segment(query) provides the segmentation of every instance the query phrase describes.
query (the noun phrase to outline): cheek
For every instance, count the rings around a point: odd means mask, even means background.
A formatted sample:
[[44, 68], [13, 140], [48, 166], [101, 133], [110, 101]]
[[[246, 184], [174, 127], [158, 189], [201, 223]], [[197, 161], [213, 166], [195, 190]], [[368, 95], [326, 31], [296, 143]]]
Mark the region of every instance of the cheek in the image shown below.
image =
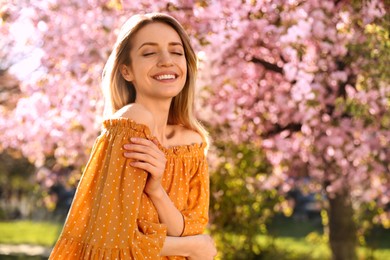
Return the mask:
[[181, 63], [181, 68], [183, 72], [183, 74], [187, 74], [188, 71], [187, 66], [188, 68], [187, 63], [187, 61], [184, 59]]

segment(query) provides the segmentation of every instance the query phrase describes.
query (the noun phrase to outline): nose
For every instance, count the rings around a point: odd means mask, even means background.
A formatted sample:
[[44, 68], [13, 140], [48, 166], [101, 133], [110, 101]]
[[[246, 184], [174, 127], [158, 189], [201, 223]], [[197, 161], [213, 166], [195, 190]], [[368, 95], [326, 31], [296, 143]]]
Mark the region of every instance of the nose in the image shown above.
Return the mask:
[[164, 67], [173, 65], [171, 54], [168, 52], [162, 52], [159, 58], [158, 62], [158, 66], [160, 66]]

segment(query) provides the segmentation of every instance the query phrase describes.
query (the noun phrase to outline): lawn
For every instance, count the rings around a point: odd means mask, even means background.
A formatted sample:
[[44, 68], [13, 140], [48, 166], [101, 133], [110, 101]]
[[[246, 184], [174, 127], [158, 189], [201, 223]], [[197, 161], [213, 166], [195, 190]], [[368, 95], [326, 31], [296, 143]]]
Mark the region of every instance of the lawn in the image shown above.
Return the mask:
[[[255, 241], [256, 245], [252, 251], [254, 253], [248, 253], [248, 249], [244, 250], [246, 253], [237, 251], [242, 249], [245, 244], [245, 237], [231, 233], [213, 233], [214, 237], [218, 242], [219, 251], [230, 253], [224, 255], [220, 252], [216, 260], [257, 259], [271, 260], [275, 259], [282, 260], [331, 260], [331, 253], [328, 246], [327, 237], [323, 235], [323, 230], [320, 219], [303, 220], [299, 221], [288, 218], [277, 216], [268, 227], [268, 235], [257, 235]], [[386, 230], [382, 228], [377, 228], [372, 231], [372, 235], [367, 238], [367, 246], [358, 246], [358, 252], [359, 260], [375, 260], [390, 259], [390, 230]], [[234, 251], [238, 255], [230, 256]]]
[[[289, 259], [287, 260], [298, 259], [313, 259], [324, 260], [331, 259], [331, 254], [326, 241], [318, 233], [314, 232], [304, 238], [300, 238], [284, 237], [274, 238], [272, 242], [274, 248], [278, 251], [280, 256], [277, 260]], [[386, 249], [382, 248], [376, 249], [365, 247], [358, 247], [358, 253], [359, 259], [368, 259], [375, 260], [390, 259], [390, 246]], [[266, 236], [259, 236], [259, 243], [265, 247], [269, 246], [270, 242], [270, 238]]]
[[[277, 252], [278, 260], [305, 259], [319, 259], [323, 260], [330, 259], [330, 253], [325, 239], [322, 235], [320, 225], [314, 222], [295, 222], [288, 219], [279, 219], [276, 224], [271, 226], [269, 231], [271, 235], [259, 235], [257, 241], [261, 249], [268, 250], [273, 247], [273, 251]], [[31, 244], [49, 247], [53, 245], [57, 239], [63, 225], [57, 223], [45, 222], [15, 221], [13, 222], [0, 222], [0, 244]], [[375, 250], [365, 247], [358, 248], [359, 255], [359, 259], [390, 259], [390, 234], [389, 230], [380, 230], [375, 232], [375, 239], [367, 240], [376, 246]], [[0, 255], [0, 259], [8, 260], [25, 259], [35, 260], [40, 258], [27, 257], [21, 258]], [[275, 259], [275, 254], [269, 257], [265, 256], [263, 259]], [[232, 242], [236, 239], [236, 235], [232, 234]]]
[[[259, 244], [264, 245], [271, 244], [282, 252], [288, 253], [288, 257], [279, 258], [279, 260], [286, 259], [304, 259], [299, 256], [310, 256], [306, 259], [331, 259], [331, 253], [328, 246], [327, 237], [323, 235], [323, 228], [320, 219], [300, 221], [294, 220], [291, 218], [279, 217], [275, 217], [274, 222], [269, 228], [269, 233], [273, 236], [259, 236]], [[358, 249], [358, 253], [359, 259], [376, 259], [380, 260], [385, 259], [390, 259], [390, 230], [386, 230], [378, 227], [372, 230], [371, 235], [366, 238], [366, 247], [360, 246]]]
[[62, 228], [62, 225], [57, 223], [45, 222], [18, 221], [17, 221], [11, 222], [0, 222], [0, 244], [30, 244], [46, 246], [52, 246], [57, 239]]

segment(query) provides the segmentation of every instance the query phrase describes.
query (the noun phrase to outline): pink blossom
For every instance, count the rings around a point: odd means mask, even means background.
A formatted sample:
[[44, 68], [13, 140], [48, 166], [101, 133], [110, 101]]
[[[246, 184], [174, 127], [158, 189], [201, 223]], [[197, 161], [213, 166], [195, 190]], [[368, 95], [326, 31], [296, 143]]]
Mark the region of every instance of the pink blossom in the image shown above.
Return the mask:
[[290, 63], [285, 63], [283, 67], [285, 76], [288, 81], [293, 81], [295, 78], [297, 74], [298, 69], [297, 68], [297, 67]]
[[[352, 51], [351, 47], [367, 40], [364, 33], [364, 23], [374, 23], [385, 14], [383, 2], [375, 0], [366, 1], [362, 9], [354, 9], [346, 2], [320, 1], [206, 1], [200, 4], [196, 1], [106, 1], [51, 1], [9, 2], [3, 8], [12, 15], [0, 30], [5, 37], [0, 39], [1, 44], [10, 34], [10, 24], [24, 17], [30, 19], [35, 38], [26, 41], [41, 50], [39, 74], [22, 81], [20, 98], [15, 108], [10, 111], [0, 106], [1, 146], [20, 149], [24, 155], [37, 165], [44, 165], [46, 156], [54, 156], [60, 164], [80, 167], [85, 164], [89, 150], [100, 129], [102, 106], [102, 95], [100, 91], [100, 78], [102, 69], [121, 25], [134, 12], [164, 11], [174, 15], [185, 27], [200, 58], [200, 68], [197, 89], [197, 114], [213, 130], [218, 129], [218, 141], [249, 142], [264, 150], [273, 168], [273, 174], [264, 180], [262, 188], [270, 189], [280, 185], [285, 192], [291, 187], [290, 177], [298, 178], [304, 169], [309, 174], [314, 190], [327, 180], [330, 184], [325, 191], [330, 195], [336, 194], [347, 182], [352, 189], [351, 193], [355, 201], [368, 199], [386, 201], [390, 197], [389, 188], [385, 183], [387, 168], [378, 166], [390, 156], [389, 148], [390, 132], [384, 125], [389, 108], [388, 101], [389, 85], [368, 83], [366, 89], [353, 82], [362, 74], [362, 64], [371, 64], [364, 57], [351, 61], [345, 56]], [[351, 106], [364, 107], [364, 116], [351, 110]], [[328, 168], [337, 168], [341, 171], [329, 174]]]

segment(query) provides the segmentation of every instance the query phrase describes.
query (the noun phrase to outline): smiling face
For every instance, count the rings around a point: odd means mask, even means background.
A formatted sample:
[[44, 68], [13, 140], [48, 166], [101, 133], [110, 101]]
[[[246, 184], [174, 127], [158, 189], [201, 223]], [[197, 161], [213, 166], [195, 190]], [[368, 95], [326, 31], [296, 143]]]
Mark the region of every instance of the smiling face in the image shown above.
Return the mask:
[[121, 70], [123, 77], [128, 81], [132, 82], [136, 90], [137, 94], [136, 100], [149, 99], [171, 99], [178, 94], [183, 88], [186, 81], [187, 73], [187, 64], [183, 46], [180, 36], [173, 28], [166, 24], [159, 22], [155, 22], [146, 25], [139, 30], [134, 36], [131, 41], [130, 59], [131, 65], [122, 65]]

